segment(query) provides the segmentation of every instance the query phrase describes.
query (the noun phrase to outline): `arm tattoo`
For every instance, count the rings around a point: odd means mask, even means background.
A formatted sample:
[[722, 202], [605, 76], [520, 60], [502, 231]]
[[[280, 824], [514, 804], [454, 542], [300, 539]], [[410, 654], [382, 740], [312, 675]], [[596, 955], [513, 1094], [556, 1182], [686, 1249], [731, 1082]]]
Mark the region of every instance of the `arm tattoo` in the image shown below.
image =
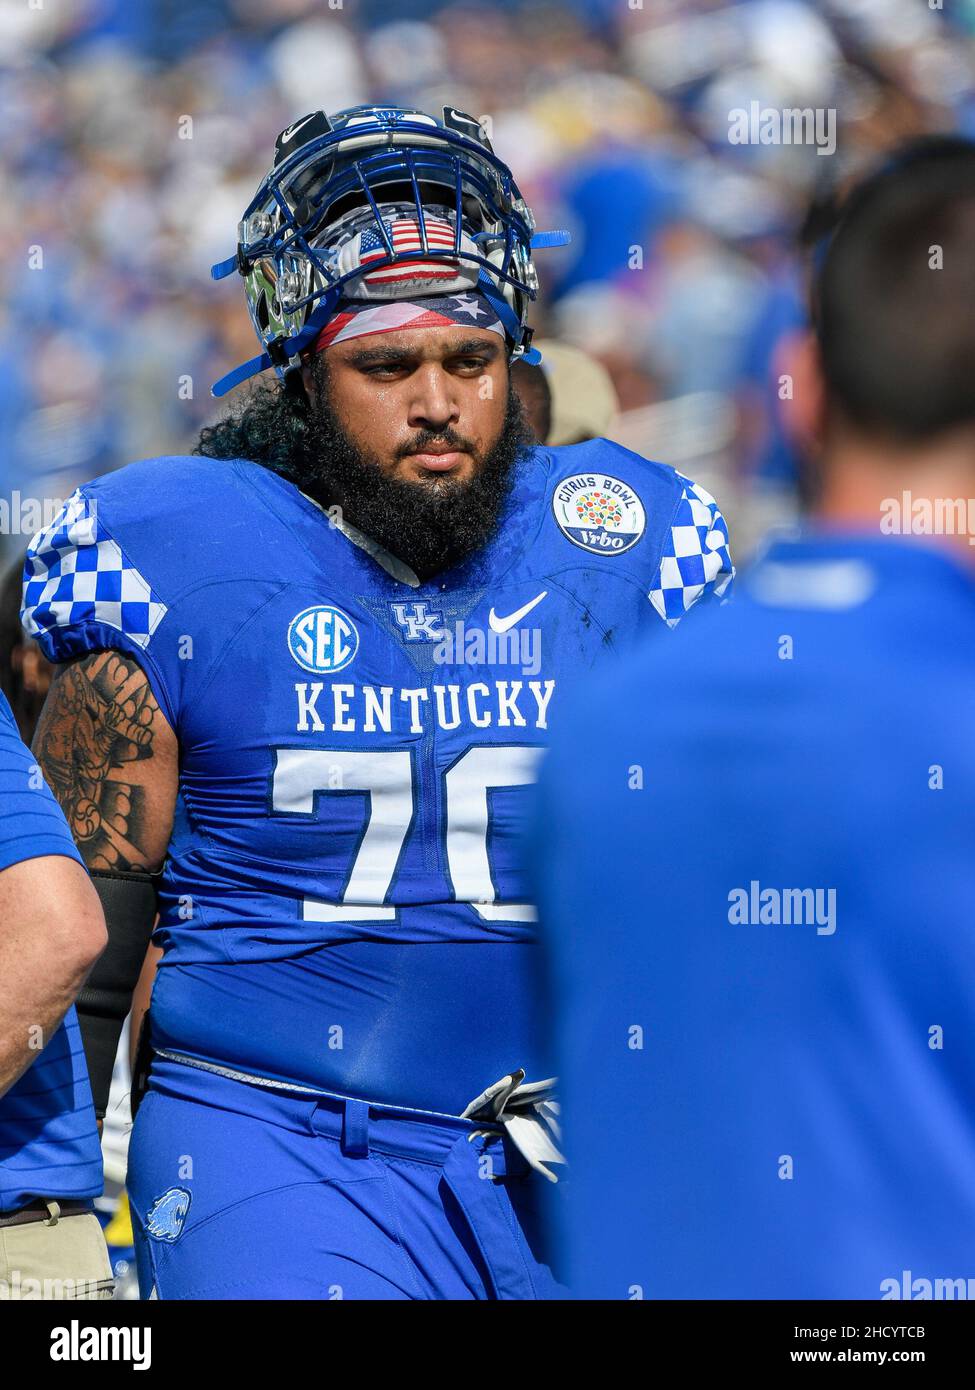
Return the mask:
[[145, 792], [138, 784], [136, 764], [153, 756], [155, 701], [144, 673], [135, 661], [113, 650], [93, 654], [60, 670], [55, 677], [36, 732], [33, 747], [43, 771], [61, 805], [85, 861], [91, 869], [142, 870], [148, 868], [144, 837], [147, 830]]

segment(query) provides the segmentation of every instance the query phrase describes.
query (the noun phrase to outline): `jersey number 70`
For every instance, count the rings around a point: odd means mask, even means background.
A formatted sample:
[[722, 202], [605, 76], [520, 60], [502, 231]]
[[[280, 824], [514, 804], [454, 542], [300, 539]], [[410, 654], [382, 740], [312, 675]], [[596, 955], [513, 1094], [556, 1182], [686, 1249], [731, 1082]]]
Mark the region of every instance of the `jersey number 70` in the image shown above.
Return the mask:
[[[408, 750], [283, 749], [277, 749], [272, 785], [272, 805], [274, 812], [314, 816], [318, 796], [353, 791], [366, 793], [366, 821], [341, 901], [334, 903], [308, 898], [303, 903], [303, 920], [326, 922], [375, 922], [395, 920], [397, 907], [386, 903], [414, 815], [413, 753]], [[444, 774], [446, 863], [455, 901], [469, 903], [484, 921], [533, 921], [536, 910], [528, 903], [499, 902], [488, 856], [489, 790], [532, 783], [542, 748], [528, 745], [488, 745], [469, 748]]]

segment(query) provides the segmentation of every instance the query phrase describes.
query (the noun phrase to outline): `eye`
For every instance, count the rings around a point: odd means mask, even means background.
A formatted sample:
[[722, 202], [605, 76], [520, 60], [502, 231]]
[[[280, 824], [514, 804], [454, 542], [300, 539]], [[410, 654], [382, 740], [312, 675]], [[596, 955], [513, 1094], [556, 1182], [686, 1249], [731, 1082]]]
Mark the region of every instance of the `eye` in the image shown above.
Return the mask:
[[405, 369], [405, 364], [400, 362], [387, 363], [377, 364], [363, 368], [365, 374], [372, 376], [385, 376], [397, 374]]

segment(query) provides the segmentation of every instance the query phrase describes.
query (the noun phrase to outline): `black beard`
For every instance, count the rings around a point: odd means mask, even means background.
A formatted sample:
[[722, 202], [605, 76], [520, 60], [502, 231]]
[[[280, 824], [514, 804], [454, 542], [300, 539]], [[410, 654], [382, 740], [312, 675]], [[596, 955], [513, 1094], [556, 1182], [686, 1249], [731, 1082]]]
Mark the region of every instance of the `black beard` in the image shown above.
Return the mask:
[[[311, 401], [296, 383], [257, 388], [231, 416], [202, 431], [194, 453], [221, 458], [242, 457], [258, 462], [287, 478], [325, 507], [340, 506], [344, 519], [410, 566], [423, 579], [455, 565], [485, 545], [494, 534], [512, 483], [513, 468], [520, 452], [533, 442], [517, 392], [509, 385], [505, 413], [499, 437], [480, 462], [471, 480], [462, 483], [442, 474], [414, 482], [386, 476], [378, 460], [361, 450], [342, 428], [331, 404], [324, 353], [311, 361], [315, 392]], [[448, 428], [445, 432], [420, 431], [409, 443], [418, 450], [435, 442], [463, 446], [464, 441]]]
[[[321, 355], [312, 367], [316, 391], [309, 413], [314, 465], [306, 490], [324, 505], [341, 505], [343, 518], [406, 563], [422, 578], [450, 568], [486, 544], [496, 531], [501, 510], [510, 490], [514, 463], [530, 438], [518, 396], [510, 387], [500, 435], [468, 481], [460, 482], [443, 473], [411, 482], [386, 475], [377, 459], [361, 449], [343, 429], [330, 402], [327, 370], [320, 370]], [[408, 442], [413, 452], [437, 443], [463, 448], [466, 441], [450, 429], [420, 431]]]

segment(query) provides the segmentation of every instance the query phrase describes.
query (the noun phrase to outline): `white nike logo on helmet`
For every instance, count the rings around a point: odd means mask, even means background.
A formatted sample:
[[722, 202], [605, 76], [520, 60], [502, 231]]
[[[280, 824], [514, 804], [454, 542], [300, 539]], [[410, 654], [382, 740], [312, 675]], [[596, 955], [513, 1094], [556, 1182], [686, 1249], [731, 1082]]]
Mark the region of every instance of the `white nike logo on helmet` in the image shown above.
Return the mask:
[[281, 144], [286, 143], [291, 140], [295, 133], [311, 120], [316, 113], [311, 114], [295, 124], [286, 129], [279, 138]]
[[543, 591], [533, 599], [510, 615], [506, 617], [498, 617], [492, 605], [489, 615], [489, 624], [492, 631], [499, 633], [503, 633], [515, 625], [523, 618], [539, 603], [547, 596], [547, 591]]

